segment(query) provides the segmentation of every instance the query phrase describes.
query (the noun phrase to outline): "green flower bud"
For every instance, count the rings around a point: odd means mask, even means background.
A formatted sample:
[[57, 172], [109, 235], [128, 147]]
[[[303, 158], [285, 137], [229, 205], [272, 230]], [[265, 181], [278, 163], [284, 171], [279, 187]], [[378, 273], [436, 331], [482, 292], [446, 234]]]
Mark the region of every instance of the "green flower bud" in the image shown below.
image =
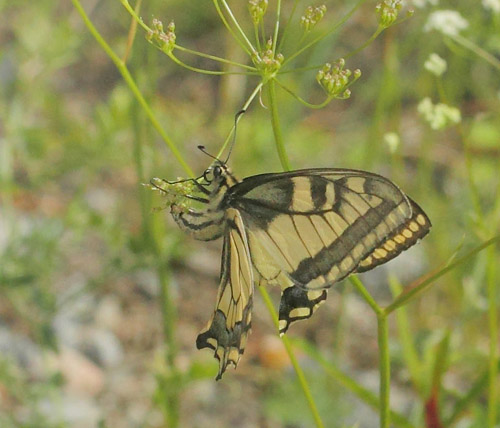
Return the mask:
[[254, 23], [255, 24], [259, 24], [266, 12], [268, 4], [268, 0], [249, 0], [248, 5], [249, 11], [251, 16]]
[[322, 5], [314, 7], [310, 6], [306, 8], [305, 14], [301, 18], [301, 25], [306, 32], [311, 31], [321, 20], [325, 14], [327, 10], [326, 5]]
[[269, 39], [267, 43], [264, 51], [258, 56], [254, 56], [253, 59], [255, 66], [264, 74], [269, 75], [267, 76], [273, 75], [280, 69], [282, 64], [284, 60], [284, 56], [280, 53], [274, 54], [272, 48], [273, 44], [272, 39]]
[[330, 97], [341, 99], [350, 98], [351, 92], [348, 87], [361, 76], [361, 72], [358, 68], [353, 72], [348, 69], [344, 69], [345, 63], [345, 59], [339, 59], [334, 65], [327, 63], [318, 71], [316, 79], [320, 85]]
[[392, 25], [396, 20], [398, 16], [399, 11], [402, 7], [401, 0], [385, 0], [376, 6], [376, 12], [378, 15], [379, 25], [386, 28]]
[[172, 20], [167, 27], [167, 32], [164, 32], [163, 23], [159, 20], [155, 18], [152, 23], [152, 30], [147, 32], [146, 38], [148, 41], [166, 53], [170, 53], [173, 49], [175, 45], [176, 38], [175, 31], [175, 24]]

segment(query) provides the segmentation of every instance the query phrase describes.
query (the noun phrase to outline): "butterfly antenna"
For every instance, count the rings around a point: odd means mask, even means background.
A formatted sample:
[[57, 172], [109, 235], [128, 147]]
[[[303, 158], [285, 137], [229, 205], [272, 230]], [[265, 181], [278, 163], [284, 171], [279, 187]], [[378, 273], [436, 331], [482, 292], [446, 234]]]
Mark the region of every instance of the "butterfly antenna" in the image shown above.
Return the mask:
[[246, 110], [245, 109], [241, 109], [235, 116], [234, 123], [234, 130], [233, 137], [229, 150], [228, 154], [224, 163], [227, 163], [231, 154], [233, 148], [236, 140], [236, 136], [237, 126], [241, 116], [245, 113], [246, 113]]
[[219, 159], [206, 151], [206, 149], [204, 145], [199, 145], [196, 147], [206, 155], [215, 160], [220, 162], [220, 159]]

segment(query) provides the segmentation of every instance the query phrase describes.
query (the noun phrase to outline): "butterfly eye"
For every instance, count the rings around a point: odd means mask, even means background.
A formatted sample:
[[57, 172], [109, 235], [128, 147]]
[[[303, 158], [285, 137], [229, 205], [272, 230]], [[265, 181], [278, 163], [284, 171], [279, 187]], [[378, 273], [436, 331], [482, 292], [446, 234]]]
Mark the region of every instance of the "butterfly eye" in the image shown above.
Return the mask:
[[214, 178], [219, 178], [222, 174], [222, 168], [219, 166], [215, 166], [213, 169], [213, 174]]

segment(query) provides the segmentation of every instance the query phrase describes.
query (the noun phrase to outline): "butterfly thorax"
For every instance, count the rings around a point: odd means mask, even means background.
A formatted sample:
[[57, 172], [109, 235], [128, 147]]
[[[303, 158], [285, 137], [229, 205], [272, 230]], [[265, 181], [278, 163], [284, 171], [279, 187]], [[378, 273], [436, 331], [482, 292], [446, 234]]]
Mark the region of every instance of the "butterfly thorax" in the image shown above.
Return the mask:
[[199, 209], [190, 208], [186, 210], [181, 208], [174, 203], [171, 207], [171, 213], [174, 219], [180, 228], [192, 236], [196, 239], [205, 241], [217, 239], [223, 235], [226, 227], [226, 211], [224, 207], [225, 196], [230, 188], [239, 182], [224, 163], [218, 161], [206, 170], [202, 177], [203, 183], [198, 182], [197, 187], [200, 192], [204, 194], [205, 198], [197, 198], [204, 205]]

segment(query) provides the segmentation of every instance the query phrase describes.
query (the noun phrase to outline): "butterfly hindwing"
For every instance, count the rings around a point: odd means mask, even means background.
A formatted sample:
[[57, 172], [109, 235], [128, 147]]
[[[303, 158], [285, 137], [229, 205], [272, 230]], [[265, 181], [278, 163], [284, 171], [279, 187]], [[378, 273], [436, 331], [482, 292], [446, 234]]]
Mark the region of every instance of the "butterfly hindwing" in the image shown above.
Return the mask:
[[236, 367], [244, 351], [247, 339], [251, 326], [251, 316], [253, 293], [253, 275], [247, 238], [241, 217], [235, 209], [229, 209], [227, 215], [227, 229], [224, 235], [221, 275], [216, 308], [212, 317], [204, 330], [199, 334], [196, 342], [198, 349], [209, 348], [214, 350], [214, 355], [219, 361], [219, 371], [216, 379], [220, 379], [229, 364], [233, 364]]
[[281, 268], [277, 265], [273, 258], [254, 236], [251, 230], [248, 230], [248, 236], [251, 258], [254, 270], [255, 283], [260, 286], [275, 285], [279, 285], [281, 289], [281, 299], [279, 309], [279, 329], [280, 335], [284, 334], [293, 322], [305, 319], [310, 318], [314, 312], [327, 298], [327, 290], [307, 290], [293, 283], [290, 277], [283, 272]]
[[410, 219], [394, 231], [374, 250], [363, 260], [361, 261], [356, 269], [356, 272], [364, 272], [370, 270], [379, 265], [385, 263], [394, 258], [402, 252], [410, 247], [427, 234], [431, 225], [430, 220], [420, 206], [408, 197], [412, 210], [412, 215]]

